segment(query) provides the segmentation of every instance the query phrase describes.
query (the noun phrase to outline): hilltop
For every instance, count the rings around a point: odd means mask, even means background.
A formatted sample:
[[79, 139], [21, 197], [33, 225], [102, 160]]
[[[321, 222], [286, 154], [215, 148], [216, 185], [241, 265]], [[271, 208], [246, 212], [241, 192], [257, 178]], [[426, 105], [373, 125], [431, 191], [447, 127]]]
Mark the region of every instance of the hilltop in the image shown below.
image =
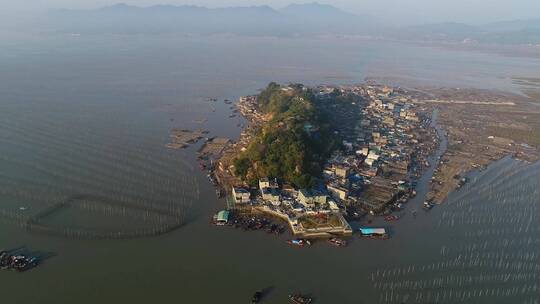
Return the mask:
[[250, 142], [246, 150], [234, 160], [236, 175], [251, 184], [255, 184], [259, 178], [268, 176], [276, 178], [299, 187], [307, 187], [314, 186], [321, 173], [323, 163], [330, 153], [338, 147], [336, 138], [332, 136], [329, 119], [319, 106], [319, 102], [311, 90], [301, 85], [283, 87], [275, 83], [272, 83], [257, 96], [257, 103], [261, 113], [267, 117], [267, 122], [262, 125]]

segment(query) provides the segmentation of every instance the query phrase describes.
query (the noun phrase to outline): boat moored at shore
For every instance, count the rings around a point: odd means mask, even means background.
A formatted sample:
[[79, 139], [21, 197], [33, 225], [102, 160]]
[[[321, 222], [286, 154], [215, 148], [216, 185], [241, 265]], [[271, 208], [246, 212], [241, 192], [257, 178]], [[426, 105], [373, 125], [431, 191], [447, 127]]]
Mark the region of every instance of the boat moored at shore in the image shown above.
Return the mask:
[[348, 244], [346, 240], [338, 238], [331, 238], [327, 240], [328, 243], [337, 247], [344, 247]]
[[385, 228], [373, 228], [363, 227], [359, 229], [362, 237], [376, 239], [380, 239], [385, 240], [389, 238], [389, 236]]
[[384, 219], [386, 221], [395, 221], [399, 220], [399, 216], [395, 215], [388, 215], [390, 216], [385, 216]]
[[292, 239], [287, 241], [287, 243], [291, 245], [300, 247], [309, 246], [311, 245], [311, 242], [309, 240], [305, 239]]
[[434, 204], [428, 201], [425, 201], [423, 204], [423, 209], [426, 211], [428, 211], [432, 209], [434, 205], [432, 205]]

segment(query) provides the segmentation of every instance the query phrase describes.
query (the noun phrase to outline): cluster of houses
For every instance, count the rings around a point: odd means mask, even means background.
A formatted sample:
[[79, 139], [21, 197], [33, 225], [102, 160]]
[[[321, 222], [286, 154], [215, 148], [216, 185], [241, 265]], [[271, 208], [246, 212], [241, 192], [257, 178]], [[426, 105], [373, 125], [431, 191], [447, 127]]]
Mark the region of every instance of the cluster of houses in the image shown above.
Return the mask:
[[[431, 151], [435, 146], [433, 141], [434, 131], [429, 127], [430, 117], [417, 108], [413, 101], [402, 94], [395, 93], [392, 88], [371, 86], [355, 86], [341, 89], [341, 94], [356, 94], [362, 97], [362, 102], [356, 102], [360, 112], [354, 129], [348, 130], [340, 130], [344, 136], [343, 145], [344, 149], [337, 152], [329, 159], [323, 171], [324, 178], [327, 191], [331, 198], [339, 204], [356, 205], [367, 211], [376, 212], [383, 212], [390, 206], [399, 208], [401, 203], [406, 201], [409, 196], [415, 194], [412, 185], [415, 176], [419, 175], [426, 160]], [[319, 95], [332, 94], [333, 90], [327, 88], [319, 91]]]
[[[232, 198], [237, 207], [248, 206], [262, 212], [282, 218], [289, 223], [292, 231], [295, 235], [310, 236], [323, 236], [335, 234], [347, 235], [352, 233], [352, 229], [342, 215], [342, 211], [336, 202], [324, 192], [312, 189], [303, 189], [297, 190], [292, 187], [285, 185], [280, 187], [277, 181], [267, 178], [263, 178], [259, 180], [259, 187], [256, 192], [244, 187], [232, 187]], [[320, 220], [322, 215], [328, 219], [331, 217], [335, 221], [331, 224], [321, 220], [317, 227], [306, 227], [302, 220], [310, 217]]]
[[[414, 181], [421, 173], [428, 157], [436, 145], [435, 132], [430, 126], [430, 113], [422, 110], [411, 96], [387, 87], [362, 85], [345, 87], [318, 87], [315, 93], [321, 98], [331, 100], [337, 91], [342, 94], [351, 94], [358, 97], [345, 106], [332, 104], [331, 110], [335, 115], [334, 119], [344, 122], [335, 131], [343, 140], [343, 149], [336, 152], [329, 158], [323, 170], [324, 186], [317, 189], [295, 189], [286, 185], [280, 186], [276, 180], [265, 178], [259, 179], [259, 186], [257, 190], [236, 186], [229, 186], [235, 206], [247, 206], [280, 217], [289, 222], [294, 234], [338, 233], [345, 234], [349, 233], [350, 227], [343, 217], [345, 206], [353, 206], [375, 213], [380, 213], [394, 207], [400, 208], [402, 203], [414, 194]], [[266, 120], [258, 109], [256, 96], [242, 97], [238, 105], [240, 111], [250, 122], [250, 127], [255, 128]], [[307, 217], [319, 218], [321, 214], [333, 218], [333, 225], [306, 228], [301, 221]], [[237, 145], [243, 147], [249, 142], [248, 129]], [[304, 127], [306, 133], [316, 133], [318, 129], [308, 123]], [[224, 166], [219, 169], [225, 173], [228, 169]], [[242, 182], [232, 182], [228, 185], [238, 185]]]
[[259, 187], [255, 196], [248, 188], [236, 186], [232, 187], [232, 197], [236, 205], [249, 204], [265, 204], [290, 210], [297, 211], [301, 213], [310, 214], [321, 212], [340, 211], [336, 204], [327, 194], [322, 191], [311, 189], [303, 189], [297, 190], [290, 186], [286, 185], [280, 187], [276, 179], [262, 178], [259, 181]]

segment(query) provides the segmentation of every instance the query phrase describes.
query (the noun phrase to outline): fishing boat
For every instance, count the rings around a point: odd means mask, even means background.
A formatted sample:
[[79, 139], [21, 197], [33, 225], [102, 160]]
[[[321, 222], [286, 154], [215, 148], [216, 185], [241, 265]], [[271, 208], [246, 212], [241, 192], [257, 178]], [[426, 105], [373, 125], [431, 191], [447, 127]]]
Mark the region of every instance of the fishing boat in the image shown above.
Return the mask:
[[38, 259], [36, 257], [18, 256], [14, 262], [14, 268], [18, 271], [23, 272], [35, 267], [38, 263]]
[[298, 304], [308, 304], [312, 303], [313, 299], [311, 297], [304, 295], [297, 294], [293, 295], [289, 295], [289, 299], [291, 303]]
[[460, 179], [459, 180], [457, 187], [459, 189], [465, 185], [468, 181], [469, 180], [465, 177], [464, 177]]
[[259, 303], [261, 299], [263, 294], [262, 291], [257, 291], [253, 294], [252, 299], [252, 303]]
[[287, 241], [287, 243], [291, 245], [296, 246], [302, 247], [307, 245], [307, 246], [311, 245], [311, 242], [309, 240], [303, 239], [292, 239]]
[[332, 245], [339, 247], [343, 247], [347, 246], [347, 241], [343, 239], [337, 238], [331, 238], [326, 241]]
[[427, 201], [426, 200], [423, 204], [423, 209], [427, 211], [431, 210], [433, 208], [433, 204]]
[[224, 226], [228, 224], [229, 222], [230, 216], [230, 212], [227, 210], [222, 210], [224, 211], [220, 211], [213, 216], [212, 221], [216, 226]]
[[38, 265], [39, 261], [38, 257], [29, 256], [21, 254], [15, 255], [10, 254], [4, 251], [0, 252], [0, 268], [6, 270], [16, 270], [22, 272], [33, 268]]
[[385, 216], [384, 219], [386, 221], [397, 221], [399, 218], [399, 216], [395, 215], [387, 215], [389, 216]]
[[363, 227], [359, 229], [362, 237], [376, 239], [380, 239], [385, 240], [389, 238], [388, 233], [387, 233], [385, 228], [373, 228]]

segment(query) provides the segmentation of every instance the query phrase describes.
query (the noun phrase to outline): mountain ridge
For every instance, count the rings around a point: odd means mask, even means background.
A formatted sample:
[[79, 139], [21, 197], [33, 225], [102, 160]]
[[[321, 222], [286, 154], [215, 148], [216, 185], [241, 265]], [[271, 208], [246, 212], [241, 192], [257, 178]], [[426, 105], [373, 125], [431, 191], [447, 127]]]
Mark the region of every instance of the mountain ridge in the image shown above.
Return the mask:
[[358, 16], [329, 5], [313, 3], [290, 5], [280, 9], [275, 9], [269, 6], [248, 6], [209, 8], [201, 6], [187, 5], [158, 5], [143, 7], [120, 3], [92, 10], [57, 10], [49, 12], [49, 28], [61, 31], [92, 32], [96, 33], [103, 32], [137, 33], [167, 32], [196, 33], [208, 34], [213, 33], [229, 33], [255, 35], [279, 35], [342, 33], [356, 33], [366, 22], [367, 18]]
[[61, 32], [94, 33], [117, 33], [124, 34], [147, 33], [221, 34], [232, 34], [256, 36], [335, 35], [361, 35], [403, 40], [427, 41], [465, 42], [508, 44], [540, 44], [540, 19], [512, 20], [476, 25], [454, 22], [446, 22], [399, 27], [387, 25], [368, 15], [357, 15], [327, 4], [312, 3], [292, 4], [278, 9], [265, 5], [209, 8], [195, 5], [155, 5], [146, 7], [119, 3], [92, 10], [57, 10], [49, 12], [44, 26], [47, 30]]

